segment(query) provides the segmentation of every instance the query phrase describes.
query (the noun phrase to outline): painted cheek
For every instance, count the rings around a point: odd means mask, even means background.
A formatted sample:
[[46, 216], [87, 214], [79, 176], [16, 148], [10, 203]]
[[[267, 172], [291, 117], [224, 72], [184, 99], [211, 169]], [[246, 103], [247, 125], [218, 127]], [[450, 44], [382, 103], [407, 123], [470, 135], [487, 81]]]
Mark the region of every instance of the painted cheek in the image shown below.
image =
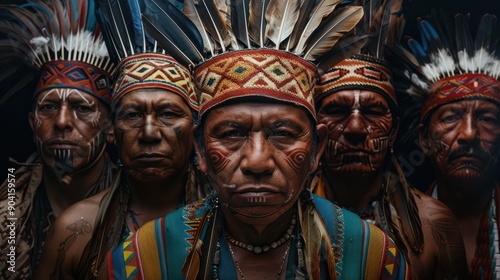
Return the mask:
[[88, 154], [87, 161], [90, 162], [92, 161], [94, 157], [98, 156], [99, 153], [104, 146], [103, 145], [105, 137], [105, 133], [102, 130], [98, 133], [89, 141], [88, 146]]
[[304, 169], [304, 163], [307, 159], [307, 154], [308, 154], [307, 150], [303, 149], [295, 149], [291, 151], [286, 153], [285, 154], [286, 158], [285, 158], [288, 163], [296, 172], [301, 173], [303, 167]]
[[124, 160], [128, 159], [128, 157], [133, 148], [134, 144], [137, 140], [138, 138], [139, 130], [137, 129], [130, 129], [126, 130], [119, 128], [117, 128], [115, 132], [116, 142], [116, 146], [118, 149], [119, 154], [120, 158], [124, 161]]
[[441, 123], [438, 123], [430, 127], [429, 134], [431, 147], [429, 152], [431, 157], [434, 157], [438, 163], [439, 162], [444, 161], [451, 149], [451, 145], [457, 137], [457, 134], [450, 130]]
[[226, 168], [229, 163], [230, 159], [229, 161], [230, 152], [226, 150], [219, 148], [214, 145], [210, 144], [207, 145], [208, 156], [208, 160], [213, 169], [214, 173], [220, 173]]

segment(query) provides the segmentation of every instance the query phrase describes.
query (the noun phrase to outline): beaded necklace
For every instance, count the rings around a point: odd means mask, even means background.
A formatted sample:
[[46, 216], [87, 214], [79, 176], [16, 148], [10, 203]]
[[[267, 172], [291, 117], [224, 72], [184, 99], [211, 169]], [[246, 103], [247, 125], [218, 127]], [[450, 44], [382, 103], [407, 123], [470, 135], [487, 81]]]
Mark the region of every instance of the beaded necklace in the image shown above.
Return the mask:
[[[281, 274], [283, 270], [284, 264], [288, 254], [290, 248], [291, 242], [289, 239], [287, 247], [284, 254], [282, 258], [282, 261], [276, 277], [276, 280], [280, 279]], [[228, 245], [230, 253], [237, 269], [239, 273], [242, 280], [245, 280], [245, 278], [243, 274], [239, 264], [232, 249], [231, 243], [229, 241]]]
[[271, 250], [269, 249], [274, 249], [280, 246], [293, 237], [293, 233], [297, 220], [296, 212], [292, 217], [291, 223], [289, 227], [283, 236], [279, 239], [275, 241], [268, 245], [260, 246], [248, 244], [238, 241], [233, 238], [227, 233], [224, 234], [229, 243], [248, 250], [257, 254]]

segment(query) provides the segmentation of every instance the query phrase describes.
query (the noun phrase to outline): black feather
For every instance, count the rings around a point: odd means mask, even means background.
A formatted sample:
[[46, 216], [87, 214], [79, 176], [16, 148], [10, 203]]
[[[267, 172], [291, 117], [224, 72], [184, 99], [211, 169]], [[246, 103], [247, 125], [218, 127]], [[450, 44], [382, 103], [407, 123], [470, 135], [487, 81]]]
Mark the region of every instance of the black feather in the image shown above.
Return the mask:
[[265, 42], [264, 39], [264, 35], [266, 28], [265, 11], [266, 11], [269, 0], [250, 0], [249, 23], [248, 32], [249, 30], [249, 37], [251, 41], [255, 43], [260, 47], [264, 47]]
[[289, 45], [287, 49], [292, 49], [295, 47], [299, 40], [301, 35], [309, 20], [310, 15], [315, 5], [316, 0], [304, 0], [297, 22], [290, 36]]
[[219, 43], [222, 48], [222, 51], [225, 52], [225, 48], [230, 44], [230, 38], [227, 26], [225, 22], [214, 1], [215, 0], [200, 0], [194, 2], [195, 7], [203, 23], [205, 28], [211, 36], [214, 41]]
[[[120, 0], [98, 0], [96, 4], [98, 11], [98, 21], [101, 26], [106, 26], [105, 30], [108, 32], [109, 36], [105, 38], [111, 39], [113, 43], [107, 43], [107, 47], [109, 45], [114, 46], [117, 52], [114, 56], [118, 57], [120, 60], [134, 53], [135, 49], [130, 32], [133, 29], [131, 25], [133, 24], [130, 18], [130, 11], [127, 4], [124, 5]], [[108, 51], [113, 51], [113, 48]]]
[[204, 60], [203, 57], [196, 47], [194, 46], [192, 40], [183, 36], [185, 35], [167, 31], [165, 26], [158, 21], [154, 16], [147, 14], [143, 14], [142, 17], [143, 22], [146, 29], [171, 56], [184, 65], [195, 65]]
[[455, 17], [455, 33], [456, 37], [457, 51], [466, 53], [469, 57], [473, 57], [473, 41], [469, 25], [470, 15], [457, 14]]
[[176, 40], [178, 34], [179, 37], [188, 39], [193, 45], [190, 47], [184, 45], [180, 47], [187, 47], [187, 52], [192, 52], [191, 47], [196, 48], [200, 54], [196, 54], [200, 56], [204, 47], [201, 35], [199, 31], [192, 21], [172, 4], [167, 0], [146, 0], [145, 2], [147, 7], [145, 12], [154, 16], [160, 22], [161, 22], [164, 28], [167, 28], [175, 35], [171, 37]]
[[231, 3], [231, 27], [237, 39], [242, 43], [248, 48], [252, 47], [251, 46], [250, 40], [248, 32], [249, 10], [250, 6], [249, 5], [250, 0], [232, 0]]
[[316, 66], [317, 65], [320, 76], [321, 75], [334, 66], [343, 60], [348, 58], [352, 56], [358, 52], [366, 43], [368, 39], [368, 35], [357, 36], [359, 35], [351, 35], [344, 37], [335, 44], [332, 49], [322, 56], [315, 61]]

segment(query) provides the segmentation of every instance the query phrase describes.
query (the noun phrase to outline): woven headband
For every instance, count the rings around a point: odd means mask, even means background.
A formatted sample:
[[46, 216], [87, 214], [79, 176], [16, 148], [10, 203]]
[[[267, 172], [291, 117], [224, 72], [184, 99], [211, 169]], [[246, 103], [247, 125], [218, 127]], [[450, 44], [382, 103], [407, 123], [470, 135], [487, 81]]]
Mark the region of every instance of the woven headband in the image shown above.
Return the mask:
[[144, 53], [130, 56], [122, 60], [118, 67], [118, 75], [114, 87], [115, 91], [113, 97], [113, 106], [117, 104], [122, 97], [133, 91], [139, 89], [164, 89], [177, 94], [182, 97], [189, 106], [194, 110], [198, 110], [197, 99], [189, 70], [181, 65], [170, 56], [157, 53]]
[[359, 55], [359, 54], [341, 62], [320, 77], [320, 81], [315, 94], [315, 101], [318, 102], [327, 96], [339, 91], [344, 90], [362, 89], [376, 92], [384, 96], [389, 102], [392, 108], [397, 108], [397, 101], [395, 91], [391, 83], [391, 73], [384, 61], [367, 55]]
[[430, 96], [422, 108], [421, 117], [422, 122], [429, 117], [431, 112], [436, 108], [442, 105], [458, 101], [469, 99], [485, 99], [490, 100], [500, 105], [500, 82], [489, 75], [470, 73], [444, 78], [433, 85]]
[[111, 101], [111, 94], [110, 77], [107, 72], [95, 66], [79, 61], [70, 61], [59, 60], [55, 61], [50, 61], [43, 65], [41, 73], [35, 92], [35, 98], [40, 93], [46, 90], [56, 88], [72, 88], [77, 89], [94, 96], [109, 105]]
[[313, 93], [317, 78], [317, 68], [309, 62], [292, 54], [272, 49], [259, 49], [257, 50], [246, 50], [230, 52], [217, 56], [200, 65], [194, 72], [197, 87], [201, 93], [200, 98], [200, 117], [211, 108], [226, 101], [239, 97], [260, 96], [295, 104], [305, 108], [315, 120], [315, 112], [313, 98]]

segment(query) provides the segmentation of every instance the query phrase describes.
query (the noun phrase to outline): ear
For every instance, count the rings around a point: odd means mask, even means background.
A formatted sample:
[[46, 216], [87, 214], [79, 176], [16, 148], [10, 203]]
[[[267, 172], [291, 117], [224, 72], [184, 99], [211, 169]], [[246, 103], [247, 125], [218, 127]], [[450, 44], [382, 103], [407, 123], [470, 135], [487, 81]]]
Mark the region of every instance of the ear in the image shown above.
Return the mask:
[[193, 140], [195, 152], [198, 159], [198, 166], [200, 170], [203, 174], [206, 174], [208, 171], [206, 159], [202, 150], [198, 142], [198, 139], [196, 139], [196, 132], [198, 128], [198, 125], [194, 125], [192, 129], [192, 132], [194, 136], [194, 142]]
[[318, 140], [316, 152], [313, 156], [314, 156], [314, 162], [311, 163], [311, 167], [310, 171], [312, 172], [316, 171], [317, 168], [324, 151], [328, 138], [328, 129], [326, 125], [321, 123], [317, 125]]
[[34, 112], [30, 112], [28, 116], [29, 124], [31, 128], [33, 131], [33, 132], [35, 131], [34, 122]]
[[103, 128], [105, 131], [105, 139], [108, 144], [114, 144], [115, 139], [114, 128], [112, 123], [110, 119], [105, 119], [105, 125], [104, 123]]
[[425, 155], [430, 155], [432, 151], [432, 144], [426, 134], [426, 130], [423, 125], [422, 123], [418, 125], [419, 135], [418, 133], [420, 145], [422, 148], [422, 150]]
[[116, 144], [115, 141], [115, 137], [114, 130], [113, 126], [110, 126], [106, 134], [106, 140], [108, 144]]

